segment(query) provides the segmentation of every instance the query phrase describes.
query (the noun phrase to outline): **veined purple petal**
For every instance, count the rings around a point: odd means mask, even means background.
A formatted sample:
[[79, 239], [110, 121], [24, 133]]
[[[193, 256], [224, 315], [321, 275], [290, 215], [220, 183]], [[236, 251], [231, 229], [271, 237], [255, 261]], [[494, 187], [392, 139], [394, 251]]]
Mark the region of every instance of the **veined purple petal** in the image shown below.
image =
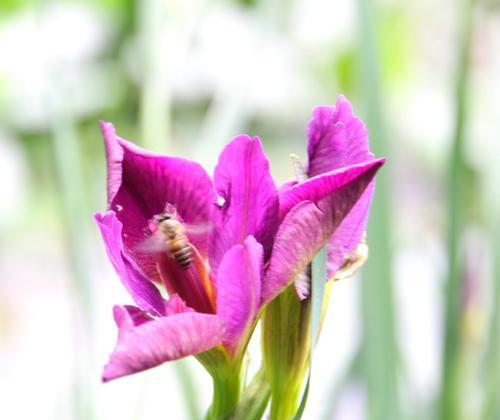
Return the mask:
[[367, 170], [360, 172], [358, 176], [315, 204], [310, 201], [302, 201], [290, 210], [282, 221], [275, 238], [272, 255], [264, 279], [262, 297], [263, 304], [271, 300], [292, 282], [298, 274], [302, 272], [311, 261], [313, 257], [332, 235], [355, 204], [360, 198], [382, 163], [374, 165]]
[[214, 176], [214, 183], [217, 193], [224, 203], [214, 210], [214, 228], [211, 233], [210, 264], [212, 272], [216, 273], [221, 260], [226, 251], [236, 244], [240, 244], [250, 235], [254, 236], [258, 242], [262, 244], [265, 256], [269, 255], [271, 249], [273, 236], [277, 225], [278, 209], [279, 205], [277, 191], [269, 170], [269, 163], [262, 149], [261, 141], [256, 137], [252, 138], [244, 134], [233, 139], [222, 152]]
[[372, 181], [365, 190], [362, 195], [336, 230], [328, 242], [327, 248], [328, 252], [327, 275], [328, 280], [335, 274], [342, 265], [346, 256], [354, 250], [360, 242], [366, 229], [367, 222], [375, 185], [375, 181]]
[[121, 330], [131, 329], [144, 323], [149, 322], [155, 319], [147, 313], [136, 307], [131, 305], [127, 305], [121, 306], [115, 305], [113, 309], [113, 316], [116, 324], [119, 328]]
[[325, 233], [321, 225], [324, 218], [323, 212], [313, 203], [309, 201], [302, 201], [293, 208], [286, 216], [277, 232], [270, 262], [265, 274], [262, 290], [262, 304], [268, 303], [291, 283], [308, 265], [317, 251], [321, 248], [321, 244], [325, 242]]
[[[308, 128], [308, 176], [313, 177], [349, 165], [355, 164], [373, 159], [373, 155], [369, 150], [368, 133], [363, 122], [353, 114], [352, 106], [345, 97], [339, 96], [335, 106], [318, 107], [313, 111], [313, 115]], [[361, 197], [341, 223], [328, 243], [328, 275], [330, 279], [343, 263], [344, 257], [353, 251], [360, 242], [366, 227], [375, 182], [373, 180]]]
[[368, 138], [368, 133], [363, 122], [353, 114], [350, 102], [343, 96], [339, 96], [335, 106], [321, 106], [314, 109], [312, 118], [307, 129], [308, 141], [308, 176], [312, 177], [331, 170], [373, 159], [373, 154], [369, 151]]
[[[215, 194], [211, 180], [205, 171], [198, 163], [179, 158], [160, 156], [140, 148], [116, 135], [112, 123], [100, 122], [105, 142], [108, 172], [108, 208], [114, 210], [123, 225], [123, 239], [129, 253], [141, 267], [149, 278], [159, 280], [154, 259], [150, 254], [136, 253], [136, 247], [146, 238], [148, 220], [153, 216], [163, 212], [167, 203], [173, 204], [185, 223], [197, 225], [209, 225], [211, 218], [211, 213], [215, 199]], [[189, 238], [203, 256], [207, 256], [208, 231]]]
[[117, 344], [103, 372], [103, 381], [107, 381], [138, 372], [154, 367], [164, 362], [207, 351], [221, 342], [225, 332], [225, 322], [215, 315], [201, 314], [193, 312], [187, 312], [143, 322], [132, 327], [130, 323], [130, 312], [125, 308], [115, 309], [115, 319], [119, 319], [119, 335]]
[[382, 159], [372, 159], [370, 161], [348, 166], [338, 169], [313, 177], [302, 183], [295, 185], [284, 192], [280, 197], [280, 221], [284, 218], [290, 209], [302, 201], [311, 201], [315, 203], [334, 192], [336, 190], [348, 184], [366, 172], [370, 171], [376, 167], [380, 167], [386, 160]]
[[224, 256], [219, 267], [217, 281], [218, 292], [217, 297], [217, 315], [227, 323], [227, 331], [223, 342], [232, 353], [237, 352], [240, 339], [245, 332], [249, 329], [258, 312], [260, 304], [261, 283], [263, 256], [262, 246], [250, 235], [242, 245], [234, 245]]
[[134, 300], [142, 309], [158, 316], [164, 315], [165, 311], [164, 306], [164, 300], [155, 285], [151, 283], [141, 270], [127, 254], [123, 247], [122, 234], [122, 224], [111, 209], [103, 215], [97, 212], [94, 217], [103, 238], [108, 256], [123, 284]]
[[284, 183], [279, 187], [278, 192], [279, 197], [280, 197], [287, 191], [299, 183], [295, 180], [291, 180]]

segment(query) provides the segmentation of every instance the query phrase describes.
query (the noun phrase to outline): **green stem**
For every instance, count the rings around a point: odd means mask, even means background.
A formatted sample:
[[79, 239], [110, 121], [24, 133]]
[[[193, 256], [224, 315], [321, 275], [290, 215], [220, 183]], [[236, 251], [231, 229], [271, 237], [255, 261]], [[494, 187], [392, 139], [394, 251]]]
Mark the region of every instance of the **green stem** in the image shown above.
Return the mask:
[[[82, 322], [86, 325], [82, 333], [74, 335], [74, 355], [79, 354], [74, 359], [74, 386], [73, 405], [75, 419], [91, 419], [95, 417], [92, 401], [92, 391], [89, 385], [89, 366], [92, 360], [92, 313], [90, 255], [90, 240], [88, 223], [90, 219], [85, 190], [85, 182], [82, 158], [71, 103], [67, 101], [75, 92], [62, 82], [61, 77], [67, 70], [63, 64], [54, 60], [50, 63], [52, 76], [46, 98], [46, 104], [50, 117], [50, 134], [53, 169], [58, 195], [58, 202], [65, 242], [65, 250], [69, 263], [70, 274], [68, 278], [72, 300], [71, 313], [75, 331], [80, 331]], [[43, 7], [38, 10], [42, 18]]]
[[[377, 174], [377, 191], [373, 201], [368, 229], [368, 237], [370, 245], [370, 256], [364, 269], [364, 277], [361, 287], [363, 327], [362, 352], [363, 365], [361, 371], [367, 386], [368, 419], [396, 420], [401, 418], [398, 393], [397, 370], [398, 351], [396, 343], [392, 269], [391, 230], [391, 188], [389, 167]], [[375, 0], [358, 0], [360, 43], [361, 56], [360, 69], [362, 92], [362, 101], [365, 105], [365, 119], [370, 135], [372, 150], [376, 155], [385, 156], [391, 161], [387, 131], [384, 125], [383, 100], [380, 88], [380, 81], [376, 31], [377, 13]]]
[[496, 419], [500, 418], [500, 400], [498, 397], [498, 391], [500, 388], [500, 220], [496, 216], [492, 226], [491, 245], [494, 251], [493, 260], [493, 280], [492, 309], [491, 320], [484, 366], [486, 370], [484, 375], [485, 388], [482, 412], [482, 420]]
[[441, 419], [446, 420], [458, 419], [460, 414], [459, 358], [460, 352], [461, 296], [463, 288], [463, 269], [459, 255], [459, 243], [465, 221], [464, 190], [464, 184], [466, 173], [466, 166], [463, 154], [463, 146], [466, 118], [466, 100], [472, 25], [472, 0], [464, 0], [464, 6], [461, 11], [462, 13], [461, 40], [457, 68], [457, 77], [455, 89], [455, 119], [454, 138], [450, 158], [448, 184], [449, 182], [448, 211], [449, 218], [448, 235], [448, 276], [445, 295], [446, 302], [445, 313], [445, 337], [443, 359], [443, 383], [441, 397]]
[[200, 410], [198, 402], [198, 397], [196, 394], [196, 385], [189, 365], [186, 359], [182, 359], [175, 362], [176, 373], [178, 377], [184, 398], [185, 405], [190, 419], [195, 420], [199, 419], [201, 416]]
[[218, 375], [213, 377], [213, 397], [212, 404], [209, 411], [208, 419], [213, 420], [221, 420], [230, 418], [238, 403], [240, 394], [240, 373], [234, 374], [233, 369], [228, 368], [224, 375]]
[[142, 144], [147, 148], [157, 151], [169, 150], [170, 117], [170, 97], [168, 83], [167, 64], [163, 61], [168, 54], [163, 49], [161, 32], [166, 21], [167, 4], [161, 0], [138, 2], [138, 23], [143, 54], [141, 58], [143, 74], [142, 87], [140, 102], [140, 119]]
[[240, 398], [241, 382], [241, 371], [242, 357], [232, 358], [223, 347], [216, 347], [204, 353], [195, 356], [210, 374], [213, 382], [213, 394], [212, 403], [206, 418], [208, 420], [220, 420], [229, 419], [234, 412]]

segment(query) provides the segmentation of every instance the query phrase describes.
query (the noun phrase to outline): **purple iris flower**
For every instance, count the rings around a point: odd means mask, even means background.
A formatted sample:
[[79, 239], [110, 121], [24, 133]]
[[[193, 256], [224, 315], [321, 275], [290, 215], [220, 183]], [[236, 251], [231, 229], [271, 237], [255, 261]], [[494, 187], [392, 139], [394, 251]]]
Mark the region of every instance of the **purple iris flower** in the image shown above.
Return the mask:
[[[299, 184], [290, 183], [278, 190], [271, 176], [268, 162], [258, 138], [241, 135], [233, 139], [222, 151], [212, 180], [198, 163], [175, 157], [161, 156], [142, 149], [117, 136], [112, 123], [100, 122], [106, 148], [108, 208], [104, 214], [96, 213], [95, 219], [101, 232], [108, 255], [122, 282], [138, 306], [114, 306], [114, 318], [119, 330], [118, 342], [102, 374], [105, 381], [151, 368], [167, 361], [201, 353], [217, 347], [229, 358], [241, 357], [262, 307], [292, 283], [306, 268], [320, 247], [329, 244], [330, 273], [339, 268], [345, 255], [357, 245], [364, 230], [373, 188], [373, 178], [385, 160], [375, 158], [368, 150], [365, 127], [353, 116], [349, 103], [341, 96], [335, 108], [317, 108], [309, 127], [309, 180]], [[143, 244], [157, 234], [158, 223], [167, 208], [174, 209], [177, 220], [184, 226], [191, 252], [189, 265], [182, 266], [169, 250], [145, 251]], [[191, 234], [189, 226], [208, 226], [204, 230]], [[168, 300], [161, 292], [166, 289]]]
[[[301, 243], [293, 241], [297, 255], [302, 255], [309, 263], [313, 256], [321, 247], [319, 243], [327, 246], [328, 257], [327, 262], [327, 279], [333, 279], [340, 270], [350, 263], [357, 263], [349, 260], [356, 251], [365, 233], [375, 185], [374, 174], [384, 163], [385, 159], [376, 159], [369, 149], [368, 132], [362, 120], [354, 115], [351, 103], [341, 94], [337, 99], [335, 106], [319, 106], [315, 108], [307, 129], [308, 143], [307, 147], [308, 161], [304, 176], [310, 179], [302, 184], [296, 181], [285, 184], [280, 191], [280, 215], [288, 211], [291, 205], [287, 200], [295, 196], [293, 203], [297, 202], [297, 192], [323, 183], [328, 180], [342, 180], [341, 173], [346, 173], [345, 177], [358, 176], [356, 172], [363, 174], [360, 180], [324, 196], [322, 188], [316, 189], [324, 198], [319, 200], [309, 199], [317, 204], [317, 208], [309, 204], [308, 216], [303, 218], [303, 223], [307, 223], [307, 218], [324, 218], [326, 223], [322, 225], [320, 221], [313, 223], [314, 228], [305, 229], [309, 234], [310, 240]], [[299, 298], [304, 299], [309, 295], [310, 280], [308, 271], [301, 272], [297, 269], [307, 267], [302, 261], [290, 260], [288, 265], [280, 259], [282, 253], [273, 251], [274, 261], [265, 274], [270, 278], [289, 278], [291, 274], [284, 274], [283, 271], [295, 266], [295, 286]], [[283, 236], [287, 235], [284, 223], [280, 230]], [[308, 253], [301, 253], [300, 249], [309, 249]], [[269, 286], [275, 286], [274, 282], [268, 281]], [[325, 211], [322, 216], [317, 210]], [[282, 247], [287, 247], [285, 239]], [[276, 246], [281, 245], [278, 239]]]

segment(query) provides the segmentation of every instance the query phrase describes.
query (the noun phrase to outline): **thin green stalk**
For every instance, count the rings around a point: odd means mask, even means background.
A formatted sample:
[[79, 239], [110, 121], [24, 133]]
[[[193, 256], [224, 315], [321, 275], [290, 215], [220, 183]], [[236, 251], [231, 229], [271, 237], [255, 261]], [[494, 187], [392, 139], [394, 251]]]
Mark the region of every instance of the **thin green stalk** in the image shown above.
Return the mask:
[[[314, 352], [320, 331], [323, 317], [325, 313], [328, 302], [325, 302], [325, 296], [327, 272], [327, 248], [325, 245], [313, 259], [311, 265], [311, 305], [310, 309], [311, 315], [310, 337], [309, 368], [309, 372], [307, 381], [300, 404], [294, 417], [294, 420], [300, 420], [304, 412], [306, 405], [310, 389], [311, 378]], [[302, 182], [299, 176], [297, 181]]]
[[448, 182], [448, 276], [445, 288], [445, 333], [443, 351], [442, 391], [440, 401], [440, 412], [442, 420], [456, 420], [460, 418], [460, 393], [459, 374], [461, 311], [461, 301], [463, 286], [463, 267], [459, 253], [459, 242], [464, 230], [466, 205], [465, 196], [466, 166], [463, 151], [463, 146], [467, 114], [466, 104], [467, 100], [467, 90], [471, 44], [472, 20], [472, 0], [464, 0], [460, 11], [461, 15], [460, 38], [457, 66], [457, 76], [455, 88], [455, 123], [452, 146], [449, 163]]
[[138, 24], [142, 56], [137, 58], [143, 65], [141, 73], [142, 77], [142, 91], [140, 101], [140, 115], [141, 137], [143, 145], [147, 148], [160, 152], [168, 149], [170, 126], [170, 96], [169, 92], [167, 66], [164, 61], [168, 54], [163, 48], [162, 41], [162, 31], [166, 22], [167, 4], [164, 0], [137, 1], [138, 11]]
[[180, 383], [180, 388], [184, 397], [185, 403], [186, 408], [188, 412], [189, 418], [193, 420], [197, 420], [201, 418], [201, 411], [198, 402], [198, 396], [196, 390], [196, 386], [194, 382], [192, 372], [189, 365], [186, 360], [180, 360], [175, 363], [176, 372]]
[[493, 294], [492, 305], [492, 310], [489, 337], [487, 345], [487, 350], [485, 360], [485, 388], [482, 415], [482, 420], [487, 420], [500, 418], [500, 400], [498, 395], [500, 388], [500, 220], [495, 220], [491, 238], [491, 247], [494, 251], [493, 272], [493, 284], [492, 290]]
[[391, 160], [389, 152], [387, 132], [384, 126], [383, 105], [380, 90], [379, 66], [376, 39], [376, 2], [372, 0], [358, 0], [360, 44], [361, 53], [360, 70], [362, 93], [362, 102], [365, 106], [365, 119], [370, 135], [371, 147], [376, 155], [387, 157], [389, 167], [377, 175], [377, 189], [372, 206], [368, 230], [368, 241], [370, 248], [370, 256], [364, 269], [364, 277], [361, 286], [363, 331], [362, 350], [362, 374], [366, 382], [368, 403], [368, 419], [397, 420], [401, 419], [399, 403], [397, 377], [397, 365], [398, 355], [395, 334], [395, 320], [392, 271], [391, 228], [391, 210], [389, 204], [391, 200], [391, 186], [389, 181]]
[[[137, 1], [138, 26], [142, 56], [139, 61], [143, 64], [142, 71], [142, 90], [140, 98], [140, 117], [141, 141], [144, 146], [157, 152], [165, 152], [170, 150], [171, 116], [171, 99], [169, 61], [172, 57], [172, 51], [174, 43], [180, 49], [186, 48], [187, 42], [185, 34], [177, 32], [175, 40], [170, 39], [165, 42], [164, 33], [166, 26], [173, 23], [176, 11], [176, 3], [170, 3], [163, 0], [150, 0], [146, 1]], [[183, 399], [188, 413], [193, 420], [200, 418], [200, 409], [196, 396], [197, 392], [191, 371], [183, 361], [179, 361], [174, 366], [181, 385]], [[169, 31], [171, 37], [174, 31]]]
[[75, 361], [75, 375], [74, 412], [75, 418], [88, 419], [93, 418], [93, 409], [90, 401], [87, 372], [89, 360], [81, 354], [91, 355], [92, 308], [90, 294], [91, 275], [89, 271], [89, 231], [87, 222], [90, 218], [90, 214], [87, 210], [80, 149], [73, 121], [67, 105], [63, 106], [63, 99], [68, 96], [63, 87], [54, 81], [48, 103], [51, 114], [51, 136], [55, 173], [60, 202], [59, 201], [62, 218], [65, 238], [67, 243], [66, 251], [68, 255], [71, 272], [71, 290], [74, 295], [76, 304], [72, 306], [75, 327], [75, 331], [80, 331], [79, 325], [83, 320], [87, 334], [83, 337], [74, 336], [75, 355], [80, 355]]
[[[87, 210], [81, 156], [75, 124], [71, 110], [71, 104], [66, 103], [66, 98], [71, 98], [73, 92], [69, 92], [63, 82], [65, 70], [60, 63], [53, 61], [51, 65], [49, 92], [45, 99], [50, 118], [49, 127], [54, 169], [54, 176], [58, 194], [62, 225], [71, 274], [68, 280], [73, 301], [71, 317], [75, 333], [72, 338], [74, 360], [72, 367], [73, 384], [71, 395], [73, 415], [75, 419], [90, 420], [95, 417], [89, 374], [92, 355], [92, 310], [90, 286], [91, 280], [89, 250], [89, 228], [90, 214]], [[37, 3], [39, 16], [41, 19], [45, 11], [41, 2]], [[86, 328], [80, 327], [83, 322]]]
[[261, 368], [254, 377], [249, 385], [245, 389], [236, 409], [231, 417], [231, 420], [260, 420], [265, 412], [270, 396], [270, 386], [266, 379], [264, 369]]
[[208, 169], [214, 168], [218, 158], [217, 151], [221, 150], [229, 139], [239, 132], [244, 131], [247, 123], [248, 113], [248, 107], [246, 103], [245, 92], [249, 82], [230, 89], [225, 85], [219, 86], [212, 99], [210, 106], [205, 115], [199, 134], [194, 155], [195, 159]]

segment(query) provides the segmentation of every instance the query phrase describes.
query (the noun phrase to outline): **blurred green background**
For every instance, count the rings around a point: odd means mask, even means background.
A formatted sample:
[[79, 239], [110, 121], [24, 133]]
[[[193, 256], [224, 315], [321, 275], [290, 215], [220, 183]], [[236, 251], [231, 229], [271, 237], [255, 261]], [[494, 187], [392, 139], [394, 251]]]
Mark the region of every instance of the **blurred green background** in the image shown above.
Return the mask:
[[[305, 129], [314, 104], [334, 104], [337, 94], [345, 93], [368, 125], [373, 150], [389, 162], [379, 175], [368, 235], [371, 257], [360, 276], [334, 285], [329, 311], [317, 349], [305, 419], [483, 419], [500, 419], [500, 83], [500, 2], [493, 0], [405, 0], [267, 0], [168, 0], [44, 1], [2, 0], [0, 4], [0, 373], [1, 417], [12, 419], [197, 419], [210, 402], [210, 378], [192, 361], [182, 361], [104, 385], [99, 382], [101, 368], [114, 345], [116, 333], [111, 314], [112, 304], [130, 302], [107, 260], [91, 215], [105, 208], [105, 160], [97, 120], [112, 120], [121, 136], [153, 150], [200, 160], [211, 173], [221, 146], [241, 131], [261, 136], [278, 183], [294, 175], [287, 155], [293, 151], [305, 158]], [[250, 347], [258, 366], [257, 341]]]

